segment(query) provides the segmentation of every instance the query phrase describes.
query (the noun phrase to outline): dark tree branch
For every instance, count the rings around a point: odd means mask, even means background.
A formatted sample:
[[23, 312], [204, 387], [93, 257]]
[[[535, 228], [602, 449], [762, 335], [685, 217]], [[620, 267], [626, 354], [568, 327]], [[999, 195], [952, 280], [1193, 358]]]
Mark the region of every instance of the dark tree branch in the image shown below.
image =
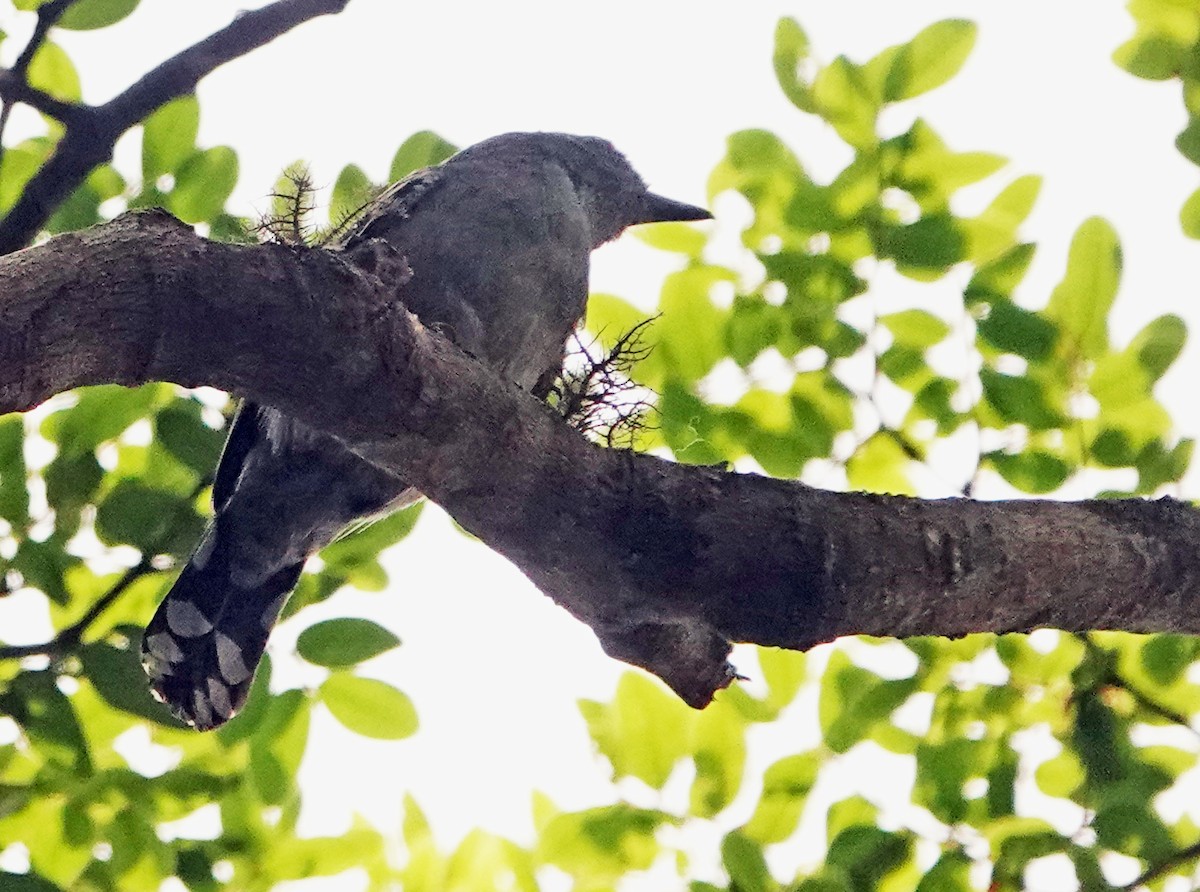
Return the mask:
[[5, 113], [15, 102], [22, 102], [54, 118], [69, 127], [73, 125], [77, 119], [91, 111], [89, 107], [60, 100], [43, 91], [31, 86], [24, 78], [11, 71], [0, 70], [0, 96], [5, 100]]
[[0, 260], [0, 411], [25, 410], [61, 390], [84, 384], [162, 380], [217, 386], [277, 408], [336, 436], [367, 459], [409, 480], [597, 633], [607, 653], [654, 671], [692, 705], [701, 705], [729, 680], [725, 660], [731, 640], [802, 649], [849, 634], [905, 636], [1027, 631], [1037, 627], [1200, 633], [1200, 512], [1171, 499], [1078, 502], [926, 500], [816, 490], [792, 481], [690, 466], [592, 445], [542, 405], [426, 329], [403, 308], [403, 257], [379, 241], [353, 254], [276, 245], [240, 246], [207, 242], [162, 211], [135, 214]]
[[246, 54], [314, 17], [341, 12], [350, 0], [279, 0], [271, 5], [239, 15], [231, 24], [158, 66], [108, 103], [97, 107], [75, 106], [66, 132], [49, 159], [27, 184], [18, 200], [0, 224], [0, 255], [9, 253], [27, 245], [59, 206], [95, 167], [111, 157], [114, 144], [122, 134], [168, 101], [192, 93], [200, 80], [221, 65]]
[[[36, 102], [30, 101], [29, 94], [22, 95], [21, 86], [35, 94], [45, 95], [29, 86], [26, 77], [29, 65], [37, 51], [43, 44], [51, 27], [56, 23], [75, 0], [52, 0], [38, 8], [37, 21], [33, 33], [12, 67], [7, 73], [12, 83], [5, 89], [0, 89], [0, 96], [3, 100], [3, 106], [0, 110], [0, 163], [3, 159], [4, 149], [3, 139], [13, 106], [16, 102], [26, 102], [65, 123], [66, 119], [55, 114]], [[53, 103], [59, 102], [51, 97], [47, 97]]]

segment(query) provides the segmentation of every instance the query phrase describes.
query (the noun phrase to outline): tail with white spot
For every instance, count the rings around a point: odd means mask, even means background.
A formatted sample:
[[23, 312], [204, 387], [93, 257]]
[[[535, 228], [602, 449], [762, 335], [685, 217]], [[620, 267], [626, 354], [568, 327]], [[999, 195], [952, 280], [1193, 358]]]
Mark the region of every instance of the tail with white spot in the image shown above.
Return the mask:
[[230, 572], [231, 552], [214, 524], [206, 530], [200, 545], [147, 626], [142, 645], [142, 663], [150, 679], [152, 691], [180, 719], [200, 730], [209, 730], [226, 722], [243, 706], [270, 633], [289, 594], [297, 582], [304, 562], [288, 565], [249, 587], [236, 585]]

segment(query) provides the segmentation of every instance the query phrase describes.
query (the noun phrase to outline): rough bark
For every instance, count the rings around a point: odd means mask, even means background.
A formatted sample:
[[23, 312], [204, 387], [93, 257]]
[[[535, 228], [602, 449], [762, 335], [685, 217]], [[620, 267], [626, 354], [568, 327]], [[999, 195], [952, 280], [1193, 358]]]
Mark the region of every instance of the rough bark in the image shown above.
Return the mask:
[[539, 403], [419, 324], [403, 307], [404, 258], [381, 242], [350, 258], [339, 252], [209, 243], [162, 211], [137, 214], [0, 259], [0, 412], [27, 409], [64, 388], [107, 382], [133, 385], [156, 379], [219, 387], [279, 408], [336, 435], [369, 460], [401, 473], [492, 548], [510, 558], [540, 589], [594, 629], [608, 653], [657, 673], [690, 704], [701, 706], [730, 679], [725, 660], [731, 640], [803, 649], [848, 634], [904, 636], [1023, 631], [1039, 627], [1200, 633], [1200, 513], [1172, 499], [1085, 502], [928, 500], [815, 490], [796, 482], [685, 465], [591, 445]]

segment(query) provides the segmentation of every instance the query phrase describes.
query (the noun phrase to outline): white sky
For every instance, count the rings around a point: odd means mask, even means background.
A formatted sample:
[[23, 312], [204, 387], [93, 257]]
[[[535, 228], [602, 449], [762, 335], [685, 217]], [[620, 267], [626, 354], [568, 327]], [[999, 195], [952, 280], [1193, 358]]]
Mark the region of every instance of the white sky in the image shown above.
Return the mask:
[[[1133, 30], [1121, 4], [1091, 0], [968, 2], [961, 0], [841, 0], [837, 3], [691, 0], [611, 0], [605, 3], [352, 0], [346, 13], [317, 20], [215, 73], [201, 84], [201, 143], [235, 146], [242, 162], [237, 211], [253, 212], [286, 162], [309, 159], [318, 182], [331, 183], [344, 163], [355, 161], [380, 180], [399, 142], [413, 131], [432, 128], [461, 146], [507, 130], [548, 129], [604, 135], [624, 151], [657, 192], [703, 204], [707, 174], [722, 154], [725, 135], [744, 127], [766, 127], [786, 137], [818, 178], [836, 172], [847, 158], [834, 136], [789, 106], [775, 84], [770, 64], [774, 23], [781, 14], [798, 17], [824, 61], [842, 51], [860, 60], [944, 17], [968, 17], [980, 23], [979, 43], [965, 70], [950, 85], [899, 109], [892, 120], [899, 132], [914, 113], [925, 117], [953, 149], [995, 151], [1010, 157], [1012, 164], [974, 199], [981, 202], [1018, 174], [1045, 175], [1039, 206], [1022, 233], [1042, 246], [1025, 294], [1043, 297], [1062, 270], [1069, 233], [1086, 217], [1098, 213], [1115, 222], [1125, 245], [1126, 277], [1116, 312], [1118, 341], [1160, 312], [1178, 312], [1196, 326], [1195, 296], [1200, 246], [1179, 234], [1177, 211], [1200, 177], [1171, 145], [1185, 118], [1177, 86], [1137, 81], [1112, 65], [1110, 54]], [[573, 704], [577, 696], [605, 697], [619, 668], [601, 654], [590, 633], [558, 611], [505, 562], [450, 530], [448, 522], [430, 510], [416, 533], [391, 555], [393, 589], [382, 595], [339, 594], [321, 614], [364, 613], [394, 628], [406, 645], [366, 668], [412, 694], [423, 728], [414, 740], [386, 745], [354, 738], [323, 717], [303, 771], [310, 795], [305, 825], [315, 832], [336, 832], [356, 809], [394, 828], [403, 791], [412, 790], [448, 842], [476, 825], [521, 837], [530, 831], [528, 792], [540, 787], [565, 807], [581, 807], [611, 796]], [[144, 0], [136, 14], [117, 28], [63, 39], [82, 74], [87, 99], [101, 102], [174, 51], [223, 25], [249, 2]], [[667, 262], [627, 239], [597, 256], [592, 286], [651, 304]], [[1193, 436], [1200, 417], [1182, 398], [1197, 369], [1194, 349], [1167, 392], [1179, 423]], [[138, 171], [136, 136], [119, 146], [126, 173]], [[299, 629], [285, 628], [273, 639], [272, 652], [286, 653]]]

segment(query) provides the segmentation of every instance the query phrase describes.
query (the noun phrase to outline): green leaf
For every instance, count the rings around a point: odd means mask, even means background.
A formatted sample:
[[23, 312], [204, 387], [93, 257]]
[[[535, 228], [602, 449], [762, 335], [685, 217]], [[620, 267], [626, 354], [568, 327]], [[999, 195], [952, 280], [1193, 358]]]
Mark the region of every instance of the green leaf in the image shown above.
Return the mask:
[[537, 850], [538, 859], [556, 866], [574, 876], [593, 880], [581, 887], [603, 888], [602, 882], [612, 886], [618, 878], [632, 870], [646, 870], [652, 865], [661, 848], [655, 837], [655, 831], [670, 817], [660, 811], [637, 808], [624, 802], [610, 806], [594, 808], [580, 812], [554, 815], [541, 827]]
[[418, 727], [418, 718], [409, 696], [384, 682], [338, 672], [332, 675], [321, 685], [320, 696], [335, 718], [350, 730], [363, 736], [379, 739], [399, 739], [413, 735]]
[[5, 872], [0, 872], [0, 888], [8, 892], [61, 892], [61, 887], [35, 874], [16, 874]]
[[91, 775], [92, 763], [90, 750], [72, 703], [56, 684], [57, 678], [51, 671], [26, 671], [17, 676], [0, 695], [0, 712], [11, 717], [24, 730], [35, 752], [59, 768], [66, 769], [80, 776]]
[[975, 218], [960, 221], [967, 235], [969, 257], [977, 263], [987, 263], [1013, 247], [1019, 227], [1031, 213], [1041, 189], [1042, 177], [1027, 175], [1018, 178], [1003, 189], [982, 213]]
[[1001, 419], [1008, 423], [1023, 423], [1035, 430], [1058, 428], [1066, 421], [1062, 415], [1051, 406], [1053, 395], [1047, 392], [1047, 385], [1030, 377], [1004, 374], [985, 367], [979, 372], [985, 398]]
[[1197, 658], [1198, 652], [1196, 640], [1188, 636], [1169, 634], [1160, 634], [1149, 637], [1138, 653], [1143, 667], [1154, 683], [1163, 687], [1170, 686], [1180, 679]]
[[[1194, 239], [1200, 239], [1200, 188], [1191, 194], [1182, 207], [1180, 213], [1181, 226], [1185, 235]], [[0, 192], [0, 207], [4, 206], [2, 192]]]
[[1177, 39], [1139, 29], [1139, 34], [1121, 46], [1114, 53], [1114, 62], [1134, 76], [1150, 80], [1166, 80], [1178, 75], [1188, 48], [1186, 44]]
[[457, 151], [457, 147], [431, 131], [426, 130], [413, 134], [401, 144], [392, 161], [389, 172], [389, 182], [395, 182], [402, 179], [417, 170], [442, 162]]
[[722, 862], [730, 877], [732, 885], [740, 892], [770, 892], [778, 888], [769, 871], [760, 845], [737, 830], [726, 835], [722, 841], [721, 848]]
[[912, 309], [882, 316], [878, 319], [892, 334], [898, 342], [919, 349], [926, 349], [943, 340], [950, 332], [950, 326], [938, 317], [923, 310]]
[[632, 232], [642, 242], [659, 250], [682, 254], [698, 261], [708, 240], [706, 233], [692, 225], [680, 222], [661, 222], [650, 225], [637, 226]]
[[914, 487], [906, 472], [906, 468], [912, 459], [904, 450], [895, 437], [886, 432], [879, 432], [872, 436], [856, 450], [847, 462], [846, 469], [849, 482], [854, 488], [872, 492], [900, 495], [915, 495]]
[[1080, 226], [1071, 243], [1065, 276], [1053, 291], [1045, 313], [1047, 317], [1059, 323], [1063, 333], [1062, 346], [1073, 353], [1077, 352], [1081, 358], [1094, 359], [1108, 351], [1107, 319], [1118, 289], [1122, 266], [1121, 251], [1116, 232], [1108, 222], [1100, 218], [1091, 218]]
[[885, 228], [880, 234], [877, 250], [880, 257], [889, 257], [895, 260], [900, 271], [908, 275], [918, 271], [942, 272], [966, 257], [966, 240], [953, 217], [948, 214], [934, 214], [923, 217], [912, 224]]
[[1174, 362], [1182, 351], [1186, 341], [1187, 331], [1186, 325], [1180, 317], [1173, 315], [1165, 315], [1152, 320], [1135, 336], [1126, 351], [1136, 356], [1139, 363], [1149, 376], [1151, 381], [1157, 381]]
[[197, 402], [189, 399], [180, 399], [173, 402], [158, 412], [153, 419], [157, 441], [172, 455], [201, 476], [211, 474], [216, 467], [227, 431], [213, 429], [203, 421], [201, 405]]
[[152, 384], [132, 389], [113, 385], [91, 387], [78, 391], [78, 400], [75, 406], [52, 414], [43, 422], [40, 431], [43, 436], [59, 445], [62, 452], [89, 452], [102, 443], [115, 439], [139, 419], [145, 417], [164, 392], [163, 385]]
[[1175, 143], [1176, 148], [1182, 155], [1194, 164], [1200, 165], [1200, 118], [1192, 117], [1187, 125], [1176, 138]]
[[199, 127], [200, 109], [196, 95], [188, 95], [168, 102], [150, 115], [143, 124], [142, 159], [143, 177], [148, 181], [152, 181], [162, 174], [175, 172], [185, 160], [193, 154]]
[[321, 557], [328, 567], [339, 571], [352, 572], [374, 563], [383, 550], [405, 538], [412, 530], [421, 514], [424, 502], [420, 502], [344, 535], [321, 551]]
[[348, 164], [342, 170], [337, 178], [333, 187], [329, 212], [330, 223], [336, 225], [358, 213], [370, 202], [375, 192], [375, 188], [363, 170], [355, 164]]
[[1066, 798], [1071, 796], [1078, 790], [1085, 780], [1084, 769], [1075, 753], [1069, 749], [1065, 749], [1057, 755], [1046, 760], [1035, 770], [1035, 779], [1039, 788], [1048, 796]]
[[355, 618], [336, 618], [317, 623], [305, 629], [300, 635], [297, 642], [297, 650], [303, 658], [314, 664], [337, 669], [350, 667], [399, 646], [401, 640], [387, 629], [367, 619]]
[[1019, 244], [1008, 250], [1002, 255], [979, 266], [964, 291], [964, 298], [969, 306], [1001, 297], [1008, 299], [1027, 273], [1035, 252], [1035, 246], [1028, 244]]
[[870, 148], [876, 144], [876, 119], [880, 110], [878, 100], [870, 88], [860, 68], [843, 56], [839, 56], [817, 74], [812, 87], [813, 100], [821, 115], [847, 143], [856, 148]]
[[250, 777], [259, 796], [265, 804], [282, 804], [295, 797], [295, 776], [306, 746], [311, 713], [310, 701], [302, 690], [289, 689], [269, 699], [260, 725], [250, 739]]
[[332, 876], [356, 868], [366, 871], [382, 863], [384, 846], [379, 832], [364, 826], [355, 826], [339, 836], [323, 837], [288, 837], [272, 844], [255, 867], [274, 880], [304, 880], [314, 877]]
[[62, 532], [72, 534], [78, 529], [79, 513], [84, 506], [91, 503], [103, 479], [104, 472], [92, 451], [81, 453], [61, 452], [43, 471], [42, 475], [46, 485], [47, 502], [56, 511], [56, 528]]
[[1005, 297], [996, 296], [987, 308], [987, 315], [977, 323], [978, 332], [983, 341], [1000, 351], [1014, 354], [1036, 362], [1042, 362], [1050, 358], [1058, 338], [1058, 328], [1040, 314], [1020, 307]]
[[26, 184], [38, 170], [50, 152], [51, 144], [48, 139], [38, 138], [24, 141], [15, 146], [6, 148], [0, 166], [0, 212], [5, 212], [10, 209], [22, 193]]
[[690, 736], [695, 714], [658, 682], [636, 673], [628, 672], [621, 676], [615, 694], [608, 704], [581, 699], [579, 705], [590, 734], [600, 751], [612, 763], [615, 780], [629, 775], [636, 777], [655, 789], [661, 789], [677, 762], [690, 751]]
[[80, 655], [84, 674], [99, 694], [110, 706], [169, 727], [184, 728], [184, 724], [173, 717], [167, 707], [151, 696], [141, 664], [139, 648], [140, 630], [135, 627], [123, 627], [119, 630], [123, 637], [119, 645], [105, 642], [94, 642], [83, 646]]
[[71, 30], [92, 30], [112, 25], [126, 17], [137, 8], [139, 0], [75, 0], [57, 22], [57, 26]]
[[692, 786], [690, 798], [692, 814], [702, 817], [712, 817], [730, 804], [740, 787], [746, 759], [745, 720], [732, 706], [721, 701], [713, 704], [700, 713], [696, 721], [693, 736], [693, 758], [696, 768], [696, 776]]
[[722, 335], [727, 313], [714, 305], [708, 295], [713, 286], [720, 282], [730, 282], [736, 277], [731, 270], [712, 266], [697, 266], [669, 275], [663, 284], [659, 307], [663, 319], [654, 327], [659, 340], [658, 350], [664, 354], [662, 359], [677, 375], [688, 381], [697, 381], [727, 354]]
[[826, 863], [840, 867], [853, 878], [857, 889], [878, 889], [882, 879], [905, 862], [910, 854], [911, 840], [906, 834], [888, 832], [875, 826], [859, 826], [847, 827], [830, 842]]
[[86, 182], [72, 192], [57, 208], [45, 227], [49, 233], [54, 234], [82, 229], [100, 222], [99, 207], [100, 199]]
[[195, 152], [184, 161], [177, 171], [175, 186], [168, 196], [168, 209], [185, 222], [196, 223], [213, 220], [221, 213], [229, 196], [232, 192], [238, 177], [238, 159], [233, 149], [225, 146], [219, 146], [211, 149]]
[[767, 703], [775, 709], [780, 709], [793, 701], [807, 675], [807, 656], [804, 652], [771, 647], [759, 647], [757, 651], [759, 664], [768, 687]]
[[818, 711], [822, 732], [828, 746], [836, 752], [843, 753], [868, 736], [873, 725], [887, 719], [908, 697], [917, 687], [918, 682], [914, 679], [887, 680], [853, 664], [843, 650], [832, 653], [825, 674], [822, 679]]
[[974, 862], [963, 852], [957, 850], [943, 851], [937, 862], [926, 872], [915, 892], [944, 892], [944, 890], [959, 890], [973, 888], [969, 877]]
[[98, 506], [95, 525], [97, 535], [106, 545], [130, 544], [145, 552], [167, 551], [183, 542], [194, 541], [194, 536], [199, 534], [200, 519], [192, 513], [194, 520], [183, 527], [180, 520], [187, 516], [185, 512], [186, 502], [176, 494], [151, 487], [137, 480], [127, 479], [119, 481]]
[[63, 605], [70, 601], [70, 595], [65, 586], [64, 577], [69, 569], [79, 563], [80, 559], [66, 552], [66, 537], [60, 529], [56, 529], [55, 535], [43, 542], [25, 539], [10, 565], [24, 577], [27, 584], [41, 591], [56, 604]]
[[951, 19], [934, 23], [921, 31], [908, 43], [899, 46], [891, 57], [883, 81], [883, 101], [894, 102], [909, 99], [942, 85], [958, 73], [973, 48], [977, 31], [975, 24], [967, 20]]
[[950, 197], [960, 188], [981, 181], [1005, 166], [1006, 159], [996, 154], [984, 152], [952, 152], [928, 123], [919, 118], [906, 133], [887, 141], [884, 145], [902, 152], [895, 185], [908, 191], [917, 202], [923, 213], [945, 210]]
[[777, 24], [775, 32], [773, 63], [776, 78], [785, 95], [800, 110], [811, 113], [816, 111], [810, 92], [810, 85], [803, 81], [800, 71], [800, 65], [808, 59], [809, 40], [799, 23], [794, 18], [782, 17]]
[[764, 774], [762, 794], [750, 820], [742, 829], [743, 833], [763, 845], [780, 842], [790, 836], [797, 827], [808, 795], [816, 781], [821, 762], [817, 753], [803, 753], [782, 758], [767, 768]]
[[27, 473], [24, 457], [24, 421], [21, 415], [0, 416], [0, 517], [10, 522], [14, 529], [23, 530], [28, 522], [29, 496], [27, 482]]
[[1045, 452], [1028, 450], [1017, 454], [991, 453], [986, 457], [1006, 481], [1023, 492], [1034, 494], [1042, 494], [1052, 492], [1065, 483], [1072, 473], [1072, 467], [1059, 457]]
[[45, 92], [62, 101], [74, 103], [81, 99], [81, 89], [79, 77], [74, 65], [64, 50], [56, 44], [48, 41], [42, 44], [30, 62], [27, 78], [30, 85]]
[[[280, 220], [287, 221], [289, 231], [294, 223], [300, 231], [299, 235], [303, 235], [303, 230], [309, 227], [313, 204], [307, 190], [312, 189], [312, 178], [308, 163], [302, 160], [296, 160], [285, 167], [275, 183], [271, 197], [271, 216]], [[299, 195], [302, 188], [306, 190], [306, 195]]]

